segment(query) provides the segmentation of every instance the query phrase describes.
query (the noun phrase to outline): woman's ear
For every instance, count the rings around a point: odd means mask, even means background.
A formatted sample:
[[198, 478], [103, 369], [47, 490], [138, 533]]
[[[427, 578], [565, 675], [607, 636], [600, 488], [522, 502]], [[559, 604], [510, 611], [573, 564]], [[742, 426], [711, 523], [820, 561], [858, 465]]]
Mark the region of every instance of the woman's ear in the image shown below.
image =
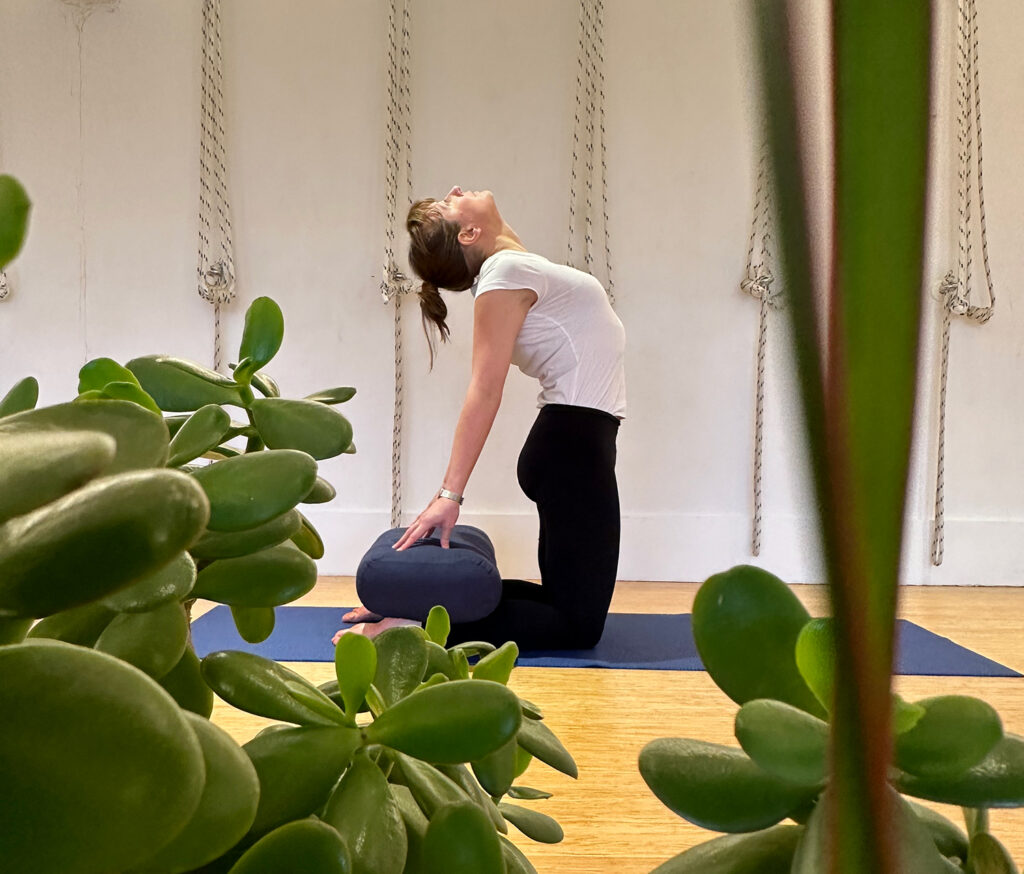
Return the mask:
[[478, 240], [482, 232], [480, 227], [470, 226], [466, 226], [461, 229], [458, 235], [459, 242], [464, 246], [471, 246]]

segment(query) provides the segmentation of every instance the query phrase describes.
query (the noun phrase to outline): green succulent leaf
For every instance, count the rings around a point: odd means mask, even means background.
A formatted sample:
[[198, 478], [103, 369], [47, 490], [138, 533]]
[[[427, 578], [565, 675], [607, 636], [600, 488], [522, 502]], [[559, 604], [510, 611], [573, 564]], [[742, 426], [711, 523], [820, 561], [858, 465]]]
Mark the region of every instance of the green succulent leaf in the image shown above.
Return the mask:
[[208, 504], [202, 492], [188, 476], [168, 470], [151, 470], [104, 477], [52, 503], [0, 525], [0, 616], [46, 616], [104, 597], [158, 570], [180, 554], [207, 524]]
[[427, 642], [423, 630], [415, 627], [398, 627], [387, 630], [375, 637], [373, 642], [377, 650], [377, 667], [373, 683], [380, 692], [388, 707], [410, 694], [420, 683], [428, 664]]
[[448, 652], [453, 655], [458, 651], [468, 658], [475, 656], [484, 656], [496, 650], [496, 645], [483, 641], [470, 641], [454, 645], [448, 648]]
[[263, 837], [246, 852], [230, 870], [229, 874], [294, 874], [296, 861], [302, 859], [302, 874], [352, 874], [353, 870], [349, 851], [341, 837], [335, 829], [315, 819], [304, 819], [285, 824]]
[[329, 798], [321, 818], [336, 829], [346, 844], [356, 850], [353, 860], [353, 874], [393, 874], [401, 871], [405, 863], [407, 851], [407, 839], [402, 818], [384, 775], [374, 762], [365, 754], [357, 754]]
[[290, 544], [284, 544], [239, 557], [214, 561], [199, 571], [193, 593], [196, 597], [240, 607], [268, 607], [277, 606], [293, 601], [314, 588], [317, 576], [316, 564], [303, 553]]
[[259, 781], [250, 760], [226, 732], [204, 719], [191, 713], [185, 713], [186, 718], [199, 741], [204, 759], [206, 779], [199, 805], [188, 824], [174, 839], [140, 867], [140, 871], [164, 874], [185, 874], [217, 858], [230, 849], [247, 833], [256, 813], [259, 794]]
[[498, 684], [472, 681], [452, 681], [422, 691], [395, 703], [379, 716], [366, 730], [368, 741], [378, 743], [430, 762], [455, 764], [479, 760], [503, 745], [516, 735], [521, 719], [518, 699], [508, 690]]
[[258, 735], [242, 747], [254, 765], [260, 784], [259, 806], [250, 831], [255, 835], [262, 834], [289, 821], [307, 816], [321, 809], [342, 773], [348, 766], [355, 751], [361, 743], [360, 732], [353, 727], [286, 727]]
[[336, 497], [336, 491], [333, 485], [326, 480], [318, 476], [310, 492], [302, 499], [302, 503], [311, 504], [327, 503]]
[[305, 453], [292, 450], [273, 450], [253, 453], [211, 464], [197, 471], [193, 475], [209, 497], [211, 508], [209, 528], [214, 531], [235, 532], [255, 527], [271, 520], [294, 508], [309, 491], [316, 478], [316, 462]]
[[520, 697], [520, 702], [523, 712], [524, 717], [537, 720], [540, 720], [544, 718], [543, 712], [540, 707], [535, 704]]
[[35, 624], [27, 634], [28, 639], [51, 639], [92, 648], [102, 633], [114, 618], [116, 613], [101, 603], [94, 602], [51, 615]]
[[207, 560], [233, 558], [252, 554], [264, 549], [280, 544], [292, 537], [302, 527], [302, 518], [297, 510], [292, 509], [268, 521], [250, 528], [232, 532], [208, 531], [195, 543], [191, 546], [189, 551], [196, 559]]
[[480, 680], [490, 680], [506, 686], [517, 659], [519, 652], [518, 646], [513, 641], [508, 641], [496, 650], [481, 658], [473, 669], [473, 678]]
[[183, 606], [177, 602], [171, 602], [147, 612], [120, 614], [112, 620], [96, 641], [95, 648], [133, 665], [155, 679], [160, 679], [178, 664], [184, 652], [188, 638], [188, 624]]
[[132, 384], [139, 386], [137, 379], [129, 370], [112, 359], [101, 357], [89, 361], [80, 369], [79, 374], [78, 392], [82, 393], [95, 390], [102, 391], [109, 383], [120, 382]]
[[1018, 874], [1018, 869], [1006, 848], [995, 837], [988, 833], [982, 832], [974, 835], [970, 842], [969, 853], [969, 870], [976, 874]]
[[181, 359], [158, 355], [135, 358], [125, 365], [135, 376], [144, 390], [150, 395], [164, 412], [192, 412], [210, 404], [243, 406], [238, 385], [229, 378], [192, 362]]
[[835, 669], [834, 621], [830, 619], [815, 619], [808, 622], [801, 630], [797, 639], [795, 652], [798, 669], [805, 682], [826, 711], [831, 711], [832, 706]]
[[252, 302], [247, 310], [239, 353], [239, 359], [250, 358], [255, 362], [254, 370], [258, 370], [270, 362], [277, 353], [283, 340], [284, 326], [283, 314], [278, 304], [269, 297], [259, 297]]
[[428, 639], [442, 649], [445, 645], [451, 629], [450, 617], [446, 609], [440, 605], [435, 605], [429, 612], [425, 625], [425, 629]]
[[0, 418], [34, 409], [38, 401], [39, 387], [38, 382], [35, 377], [30, 376], [18, 381], [0, 400]]
[[[533, 755], [517, 745], [516, 756], [515, 777], [518, 778], [524, 774], [529, 767], [533, 760]], [[526, 716], [524, 712], [524, 717]]]
[[895, 785], [900, 792], [923, 799], [970, 808], [995, 808], [1024, 806], [1024, 739], [1014, 735], [1005, 735], [979, 764], [956, 776], [945, 778], [924, 777], [901, 773], [896, 776]]
[[[272, 719], [306, 725], [336, 726], [344, 721], [344, 715], [325, 695], [296, 673], [272, 661], [253, 654], [237, 651], [219, 651], [206, 656], [202, 661], [202, 676], [218, 696], [239, 709]], [[308, 700], [298, 701], [292, 691], [295, 686], [307, 686]], [[317, 701], [316, 706], [310, 706], [309, 701]]]
[[968, 839], [964, 832], [948, 819], [932, 809], [916, 802], [907, 801], [908, 806], [920, 822], [925, 826], [937, 848], [944, 857], [958, 857], [966, 862], [968, 851]]
[[250, 357], [244, 357], [237, 365], [233, 366], [233, 377], [235, 382], [242, 386], [248, 387], [251, 383], [252, 378], [259, 366], [258, 362]]
[[168, 466], [175, 467], [192, 461], [218, 446], [224, 438], [230, 426], [230, 416], [219, 405], [209, 404], [202, 407], [189, 417], [177, 431], [170, 443], [169, 450]]
[[432, 818], [440, 809], [449, 804], [466, 802], [470, 797], [460, 784], [442, 772], [439, 768], [413, 757], [394, 752], [392, 756], [397, 774], [401, 776], [401, 782], [408, 787], [416, 802], [427, 818]]
[[280, 389], [277, 383], [268, 373], [260, 371], [253, 374], [251, 382], [251, 385], [262, 393], [266, 397], [280, 397]]
[[19, 181], [11, 175], [0, 175], [0, 271], [13, 260], [21, 250], [27, 230], [29, 214], [31, 210], [31, 202], [24, 188]]
[[532, 840], [542, 843], [552, 844], [561, 842], [564, 837], [563, 830], [557, 821], [544, 814], [522, 806], [502, 803], [497, 806], [506, 820], [514, 825], [521, 832]]
[[317, 560], [323, 558], [325, 551], [324, 543], [317, 530], [303, 514], [299, 513], [300, 523], [300, 529], [290, 538], [296, 547], [312, 559]]
[[810, 618], [805, 608], [785, 584], [775, 576], [757, 567], [739, 566], [709, 578], [701, 587], [694, 601], [692, 619], [694, 638], [702, 661], [717, 685], [738, 704], [761, 698], [775, 698], [820, 717], [825, 713], [798, 671], [794, 653], [798, 634]]
[[913, 729], [924, 715], [926, 711], [920, 704], [912, 704], [907, 702], [898, 695], [892, 694], [893, 706], [893, 726], [895, 735], [901, 735]]
[[366, 695], [377, 671], [378, 653], [372, 641], [358, 634], [344, 634], [338, 641], [335, 651], [335, 666], [339, 692], [344, 703], [344, 713], [353, 720], [363, 705]]
[[998, 713], [984, 701], [969, 696], [950, 695], [931, 698], [916, 702], [925, 712], [913, 729], [897, 737], [895, 747], [895, 764], [904, 771], [920, 777], [941, 779], [958, 776], [982, 761], [1003, 737], [1003, 728]]
[[101, 602], [112, 610], [124, 613], [143, 613], [157, 608], [171, 602], [179, 602], [186, 598], [192, 590], [196, 577], [196, 569], [195, 564], [188, 552], [183, 552], [162, 568], [127, 587], [104, 597]]
[[[125, 382], [110, 382], [103, 388], [101, 393], [104, 398], [127, 401], [135, 404], [160, 416], [162, 411], [151, 396], [146, 393], [135, 381]], [[94, 394], [90, 391], [85, 393], [85, 397], [90, 397]]]
[[424, 874], [507, 874], [500, 842], [488, 817], [475, 805], [464, 803], [444, 807], [431, 819], [423, 845]]
[[519, 748], [516, 737], [492, 753], [471, 764], [472, 771], [483, 788], [491, 797], [498, 797], [505, 795], [511, 787], [516, 777], [517, 753]]
[[254, 607], [231, 605], [230, 608], [235, 626], [243, 640], [252, 644], [260, 643], [266, 640], [273, 632], [276, 622], [276, 615], [273, 607]]
[[551, 729], [542, 722], [526, 718], [522, 722], [517, 736], [518, 744], [537, 759], [574, 779], [578, 777], [578, 771], [575, 761]]
[[721, 836], [693, 847], [657, 867], [651, 874], [737, 874], [776, 874], [788, 872], [797, 846], [804, 832], [804, 827], [791, 825], [778, 825], [767, 829], [747, 834]]
[[500, 838], [502, 852], [506, 867], [507, 874], [537, 874], [536, 869], [529, 860], [515, 844], [505, 838]]
[[438, 771], [455, 783], [465, 794], [472, 801], [484, 810], [499, 833], [508, 834], [508, 826], [491, 796], [481, 787], [468, 767], [462, 763], [458, 765], [443, 765], [437, 766]]
[[200, 661], [192, 647], [187, 645], [178, 664], [158, 680], [159, 684], [178, 704], [181, 708], [208, 719], [213, 711], [213, 692], [202, 678]]
[[771, 774], [799, 785], [812, 786], [822, 784], [826, 778], [829, 731], [828, 724], [804, 711], [782, 702], [768, 699], [759, 699], [745, 703], [735, 717], [735, 735], [743, 749], [760, 767]]
[[525, 786], [512, 786], [507, 793], [510, 798], [521, 800], [544, 800], [552, 797], [552, 793]]
[[343, 453], [352, 442], [352, 426], [344, 416], [329, 407], [312, 401], [277, 398], [263, 398], [254, 400], [250, 407], [257, 430], [268, 447], [272, 449], [296, 449], [306, 452], [314, 458], [320, 460], [334, 457]]
[[[203, 755], [194, 731], [174, 701], [145, 674], [111, 656], [81, 647], [50, 641], [33, 641], [0, 648], [0, 714], [0, 768], [5, 789], [0, 795], [0, 858], [10, 871], [58, 871], [62, 874], [93, 874], [100, 871], [125, 871], [138, 864], [181, 831], [200, 803], [205, 777]], [[61, 683], [60, 694], [39, 694], [52, 685], [56, 676], [75, 680]]]
[[0, 646], [8, 644], [19, 643], [24, 640], [34, 621], [29, 618], [16, 618], [14, 619], [0, 619]]
[[432, 640], [426, 640], [426, 647], [428, 659], [424, 675], [429, 676], [439, 673], [450, 679], [466, 679], [457, 675], [457, 673], [449, 652]]
[[729, 833], [756, 831], [774, 825], [818, 795], [818, 788], [795, 785], [763, 770], [741, 750], [695, 740], [676, 738], [664, 738], [650, 742], [641, 752], [639, 762], [641, 775], [657, 797], [676, 814], [701, 827]]
[[323, 404], [330, 405], [338, 404], [346, 402], [356, 395], [356, 389], [352, 387], [337, 387], [316, 392], [306, 397], [305, 399]]
[[457, 647], [449, 649], [449, 653], [455, 679], [468, 679], [470, 675], [470, 669], [467, 655], [465, 650]]
[[28, 433], [37, 438], [74, 431], [91, 431], [104, 433], [115, 440], [116, 450], [113, 460], [103, 469], [104, 475], [164, 466], [168, 456], [168, 430], [161, 418], [131, 402], [119, 400], [79, 401], [26, 411], [0, 419], [0, 441], [11, 435]]

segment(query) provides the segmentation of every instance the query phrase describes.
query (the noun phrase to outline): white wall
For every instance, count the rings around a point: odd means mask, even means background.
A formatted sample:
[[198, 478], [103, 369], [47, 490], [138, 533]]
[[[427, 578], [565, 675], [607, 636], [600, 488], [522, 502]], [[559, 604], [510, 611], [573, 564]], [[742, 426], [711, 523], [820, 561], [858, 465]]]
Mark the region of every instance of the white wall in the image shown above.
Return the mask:
[[[743, 3], [690, 0], [606, 0], [607, 116], [612, 243], [620, 314], [628, 331], [629, 416], [620, 433], [619, 475], [624, 515], [620, 578], [692, 580], [749, 560], [754, 361], [758, 305], [740, 292], [753, 192], [753, 88]], [[58, 0], [0, 0], [0, 156], [27, 186], [35, 204], [29, 243], [9, 273], [15, 293], [0, 306], [0, 391], [28, 372], [40, 378], [44, 404], [74, 395], [77, 369], [90, 356], [130, 357], [159, 350], [208, 362], [212, 355], [212, 310], [195, 294], [201, 5], [199, 0], [123, 0], [114, 12], [95, 12], [78, 35], [72, 11]], [[262, 294], [275, 296], [286, 313], [286, 344], [270, 369], [290, 396], [342, 383], [360, 391], [345, 410], [356, 428], [357, 455], [323, 463], [340, 496], [313, 515], [329, 545], [322, 571], [348, 574], [389, 517], [392, 381], [392, 314], [377, 294], [384, 239], [383, 150], [387, 6], [382, 0], [223, 0], [228, 147], [240, 301], [224, 312], [227, 349], [236, 349], [246, 302]], [[986, 190], [992, 263], [1001, 296], [998, 316], [985, 328], [955, 325], [949, 405], [946, 563], [932, 570], [927, 560], [934, 448], [935, 354], [926, 354], [905, 577], [911, 583], [1024, 584], [1024, 463], [1017, 448], [1024, 431], [1021, 318], [1015, 279], [1022, 274], [1021, 218], [1024, 81], [1016, 48], [1024, 37], [1024, 11], [1016, 0], [988, 0], [981, 11]], [[436, 195], [452, 184], [490, 189], [528, 247], [561, 261], [566, 249], [578, 5], [568, 0], [415, 0], [413, 27], [413, 152], [417, 191]], [[793, 581], [816, 580], [820, 573], [782, 317], [775, 316], [769, 365], [762, 564]], [[468, 373], [471, 309], [468, 299], [450, 297], [453, 338], [430, 374], [415, 307], [406, 305], [405, 509], [416, 513], [438, 486]], [[464, 521], [483, 525], [495, 540], [506, 576], [535, 576], [535, 519], [515, 483], [515, 458], [532, 420], [536, 388], [514, 371], [497, 424], [469, 487]], [[816, 213], [827, 227], [825, 105], [828, 69], [820, 9], [806, 23], [815, 156], [822, 169]], [[943, 47], [937, 77], [936, 179], [952, 185], [950, 51]], [[933, 209], [928, 288], [933, 289], [950, 264], [949, 198], [940, 185]], [[943, 0], [940, 37], [948, 36], [952, 0]], [[927, 339], [934, 345], [936, 304], [930, 301]]]

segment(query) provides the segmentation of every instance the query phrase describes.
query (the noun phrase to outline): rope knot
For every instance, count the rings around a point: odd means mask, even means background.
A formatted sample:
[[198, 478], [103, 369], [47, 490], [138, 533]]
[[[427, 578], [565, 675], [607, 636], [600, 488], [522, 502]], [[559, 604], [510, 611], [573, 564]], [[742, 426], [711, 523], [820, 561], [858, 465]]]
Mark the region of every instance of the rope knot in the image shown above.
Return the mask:
[[212, 304], [216, 303], [220, 304], [229, 303], [233, 300], [235, 295], [234, 291], [235, 279], [231, 268], [226, 261], [222, 259], [212, 263], [200, 274], [199, 293], [202, 298]]
[[994, 313], [994, 305], [982, 306], [971, 304], [968, 298], [968, 294], [953, 271], [949, 271], [941, 282], [938, 290], [944, 306], [952, 315], [965, 317], [979, 324], [984, 324], [989, 321]]
[[756, 299], [764, 301], [773, 307], [781, 307], [783, 294], [781, 289], [773, 289], [772, 284], [775, 278], [769, 269], [762, 269], [755, 275], [749, 276], [741, 282], [740, 286], [742, 290]]
[[10, 288], [6, 272], [0, 271], [0, 301], [7, 299], [10, 294], [11, 289]]
[[415, 282], [392, 264], [385, 270], [385, 276], [380, 285], [380, 290], [384, 303], [389, 303], [397, 296], [411, 293], [414, 289]]

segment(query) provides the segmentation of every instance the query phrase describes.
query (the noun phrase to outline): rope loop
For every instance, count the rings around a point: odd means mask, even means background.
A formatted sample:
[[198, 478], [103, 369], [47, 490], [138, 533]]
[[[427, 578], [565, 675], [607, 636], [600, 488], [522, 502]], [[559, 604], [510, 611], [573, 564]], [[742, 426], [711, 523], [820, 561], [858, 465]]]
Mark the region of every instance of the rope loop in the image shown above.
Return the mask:
[[4, 271], [0, 271], [0, 301], [4, 301], [9, 297], [11, 290], [6, 272]]

